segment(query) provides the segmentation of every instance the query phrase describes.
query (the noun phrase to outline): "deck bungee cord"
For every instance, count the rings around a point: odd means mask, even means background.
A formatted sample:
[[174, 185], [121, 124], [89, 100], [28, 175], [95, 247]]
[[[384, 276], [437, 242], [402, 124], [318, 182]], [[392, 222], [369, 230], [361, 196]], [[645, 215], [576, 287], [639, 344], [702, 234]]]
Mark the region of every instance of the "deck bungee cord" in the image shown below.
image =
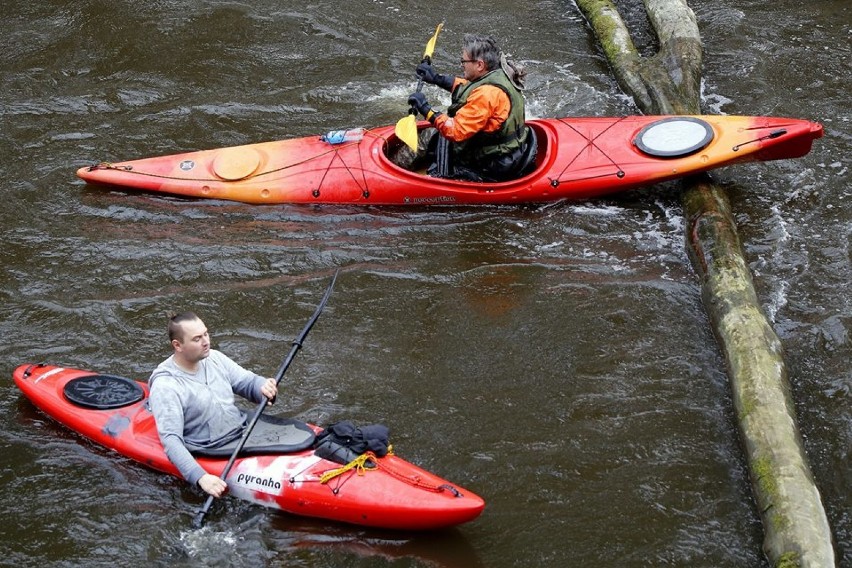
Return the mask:
[[[449, 492], [458, 499], [464, 496], [457, 488], [448, 483], [435, 484], [424, 481], [421, 476], [412, 476], [398, 470], [381, 458], [376, 456], [372, 451], [367, 451], [340, 467], [328, 470], [317, 476], [304, 476], [313, 467], [313, 463], [291, 476], [288, 480], [291, 485], [299, 483], [317, 483], [328, 486], [331, 492], [337, 496], [348, 481], [357, 476], [364, 476], [374, 472], [381, 471], [413, 487], [435, 493]], [[393, 448], [389, 446], [387, 456], [394, 456]]]
[[780, 130], [774, 131], [764, 136], [735, 145], [732, 149], [735, 152], [739, 151], [744, 146], [766, 140], [775, 139], [787, 134], [787, 129], [782, 129]]
[[[368, 200], [370, 194], [366, 174], [363, 161], [363, 156], [361, 152], [357, 153], [359, 165], [359, 170], [361, 174], [363, 186], [361, 185], [349, 165], [343, 160], [338, 151], [335, 151], [334, 155], [326, 168], [318, 186], [310, 191], [314, 198], [319, 198], [322, 194], [321, 190], [328, 174], [331, 169], [335, 159], [339, 159], [344, 168], [347, 172], [352, 180], [359, 188], [363, 197]], [[353, 144], [360, 145], [362, 141], [358, 140], [353, 142], [345, 143], [335, 146], [335, 148], [348, 146]], [[372, 133], [365, 131], [365, 136]]]
[[[220, 178], [182, 176], [159, 174], [151, 172], [142, 171], [129, 164], [116, 165], [111, 162], [102, 161], [83, 168], [86, 172], [94, 172], [100, 170], [111, 170], [124, 172], [134, 175], [168, 180], [192, 182], [235, 183], [270, 175], [307, 164], [332, 154], [331, 160], [327, 166], [323, 179], [333, 163], [335, 158], [339, 158], [341, 150], [354, 145], [360, 145], [361, 140], [336, 144], [324, 151], [300, 160], [272, 169], [248, 175], [242, 178], [231, 180]], [[357, 179], [351, 173], [352, 167], [345, 163], [340, 157], [342, 166], [351, 174], [353, 180], [357, 183]], [[387, 140], [387, 138], [377, 135], [368, 130], [364, 130], [365, 137], [370, 136]], [[359, 152], [358, 157], [360, 169], [364, 173], [363, 158]], [[366, 180], [365, 178], [363, 190], [366, 190]]]
[[[618, 178], [622, 178], [626, 175], [621, 166], [597, 145], [595, 141], [616, 125], [622, 121], [627, 117], [622, 117], [618, 120], [613, 122], [603, 130], [594, 136], [590, 136], [582, 132], [564, 119], [557, 119], [557, 121], [565, 125], [586, 141], [586, 145], [577, 150], [576, 154], [555, 178], [549, 177], [551, 187], [556, 188], [563, 182], [567, 183], [615, 176]], [[561, 179], [565, 174], [587, 148], [594, 148], [614, 166], [618, 169], [616, 172], [569, 179]]]

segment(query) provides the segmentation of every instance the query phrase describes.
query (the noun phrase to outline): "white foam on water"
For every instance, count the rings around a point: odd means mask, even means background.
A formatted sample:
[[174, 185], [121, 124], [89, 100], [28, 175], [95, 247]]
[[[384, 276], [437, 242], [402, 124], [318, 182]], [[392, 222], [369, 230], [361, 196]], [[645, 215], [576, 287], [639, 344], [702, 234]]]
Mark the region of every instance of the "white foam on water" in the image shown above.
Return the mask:
[[616, 216], [624, 213], [624, 208], [611, 205], [599, 205], [585, 204], [583, 205], [578, 205], [571, 208], [573, 212], [581, 215], [598, 216]]
[[[770, 259], [772, 266], [780, 267], [786, 264], [784, 257], [792, 236], [788, 230], [788, 225], [782, 214], [779, 205], [770, 206], [771, 216], [769, 220], [773, 229], [768, 235], [771, 239], [771, 255]], [[769, 294], [768, 303], [765, 308], [769, 320], [775, 323], [777, 314], [787, 303], [787, 293], [790, 287], [789, 281], [783, 278], [772, 278], [772, 289]], [[759, 271], [755, 270], [755, 275], [759, 275]]]
[[237, 551], [238, 537], [232, 531], [217, 531], [206, 525], [200, 529], [183, 531], [180, 535], [180, 541], [184, 546], [188, 555], [193, 558], [203, 556], [207, 557], [213, 555], [218, 557], [228, 555]]

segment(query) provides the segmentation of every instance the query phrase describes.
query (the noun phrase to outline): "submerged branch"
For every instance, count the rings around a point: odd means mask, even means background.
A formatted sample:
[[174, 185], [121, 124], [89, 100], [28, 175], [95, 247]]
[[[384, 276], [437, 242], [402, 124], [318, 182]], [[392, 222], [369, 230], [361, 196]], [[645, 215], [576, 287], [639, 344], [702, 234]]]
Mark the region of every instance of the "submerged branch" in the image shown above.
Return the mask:
[[[683, 204], [688, 221], [686, 238], [692, 263], [701, 280], [703, 299], [728, 367], [734, 402], [747, 457], [752, 485], [765, 530], [764, 551], [774, 566], [834, 566], [830, 529], [799, 434], [780, 342], [761, 308], [730, 211], [728, 196], [705, 175], [684, 181]], [[659, 41], [659, 52], [652, 57], [640, 57], [617, 10], [609, 0], [576, 0], [598, 39], [619, 84], [645, 114], [700, 114], [699, 98], [703, 52], [695, 15], [684, 0], [645, 0], [646, 11]]]

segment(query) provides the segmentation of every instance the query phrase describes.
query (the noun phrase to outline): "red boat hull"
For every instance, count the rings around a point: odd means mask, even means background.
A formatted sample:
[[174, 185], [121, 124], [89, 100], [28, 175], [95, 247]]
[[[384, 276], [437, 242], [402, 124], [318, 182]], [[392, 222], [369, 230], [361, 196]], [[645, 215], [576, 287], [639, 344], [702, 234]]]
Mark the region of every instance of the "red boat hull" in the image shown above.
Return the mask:
[[[226, 480], [231, 494], [240, 498], [294, 514], [374, 527], [407, 530], [427, 530], [449, 527], [473, 520], [482, 512], [485, 504], [479, 496], [393, 455], [370, 459], [376, 467], [364, 469], [351, 468], [325, 481], [320, 481], [327, 473], [342, 469], [341, 465], [321, 458], [310, 449], [289, 454], [239, 457]], [[88, 371], [51, 366], [26, 364], [16, 368], [13, 374], [15, 383], [32, 403], [54, 420], [89, 439], [156, 470], [178, 476], [178, 472], [166, 456], [159, 439], [153, 417], [146, 408], [147, 383], [137, 382], [145, 396], [136, 403], [110, 410], [84, 408], [71, 402], [65, 394], [65, 387], [71, 380], [97, 374]], [[205, 471], [219, 475], [225, 467], [227, 459], [198, 458]]]
[[[747, 161], [798, 158], [810, 152], [813, 140], [823, 135], [821, 124], [786, 118], [705, 115], [690, 117], [631, 116], [618, 118], [574, 118], [529, 120], [539, 144], [534, 171], [520, 179], [498, 183], [480, 183], [434, 178], [400, 168], [387, 159], [387, 150], [400, 144], [392, 125], [368, 130], [362, 140], [333, 146], [317, 136], [187, 153], [79, 168], [77, 175], [89, 183], [196, 198], [222, 199], [257, 204], [314, 203], [372, 205], [449, 205], [530, 203], [569, 199], [586, 199], [606, 195]], [[697, 146], [663, 156], [643, 146], [642, 135], [650, 128], [675, 120], [690, 121], [707, 134]]]

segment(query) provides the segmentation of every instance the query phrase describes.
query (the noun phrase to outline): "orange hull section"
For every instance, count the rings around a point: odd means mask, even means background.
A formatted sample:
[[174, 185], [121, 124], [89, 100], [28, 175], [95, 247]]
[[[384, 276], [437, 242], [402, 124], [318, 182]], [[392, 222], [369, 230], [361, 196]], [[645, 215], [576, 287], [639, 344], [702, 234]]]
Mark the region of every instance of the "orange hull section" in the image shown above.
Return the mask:
[[[316, 456], [311, 449], [290, 454], [243, 457], [236, 461], [226, 480], [231, 494], [240, 498], [294, 514], [374, 527], [407, 530], [427, 530], [453, 526], [476, 519], [484, 508], [484, 501], [477, 495], [393, 455], [373, 459], [378, 467], [361, 472], [351, 469], [325, 483], [319, 482], [322, 475], [342, 466]], [[148, 392], [147, 383], [138, 382], [146, 398], [133, 404], [112, 410], [98, 410], [83, 408], [68, 401], [64, 394], [65, 385], [74, 378], [96, 374], [88, 371], [51, 366], [20, 365], [13, 373], [15, 382], [28, 399], [51, 418], [87, 438], [153, 469], [180, 476], [167, 457], [160, 443], [153, 417], [145, 407]], [[228, 459], [199, 458], [199, 462], [208, 472], [220, 475]]]
[[370, 205], [449, 205], [535, 203], [566, 199], [588, 199], [665, 181], [741, 162], [796, 158], [809, 153], [813, 140], [824, 135], [821, 124], [797, 119], [762, 117], [705, 115], [680, 118], [699, 122], [707, 129], [709, 141], [703, 147], [676, 157], [661, 157], [645, 152], [636, 139], [647, 128], [677, 117], [633, 116], [618, 118], [574, 118], [530, 120], [539, 142], [535, 171], [521, 179], [499, 183], [480, 183], [433, 178], [404, 170], [387, 160], [386, 149], [399, 144], [392, 125], [369, 130], [360, 141], [331, 145], [317, 136], [202, 151], [80, 168], [76, 174], [89, 183], [188, 197], [228, 200], [256, 204], [316, 203]]

